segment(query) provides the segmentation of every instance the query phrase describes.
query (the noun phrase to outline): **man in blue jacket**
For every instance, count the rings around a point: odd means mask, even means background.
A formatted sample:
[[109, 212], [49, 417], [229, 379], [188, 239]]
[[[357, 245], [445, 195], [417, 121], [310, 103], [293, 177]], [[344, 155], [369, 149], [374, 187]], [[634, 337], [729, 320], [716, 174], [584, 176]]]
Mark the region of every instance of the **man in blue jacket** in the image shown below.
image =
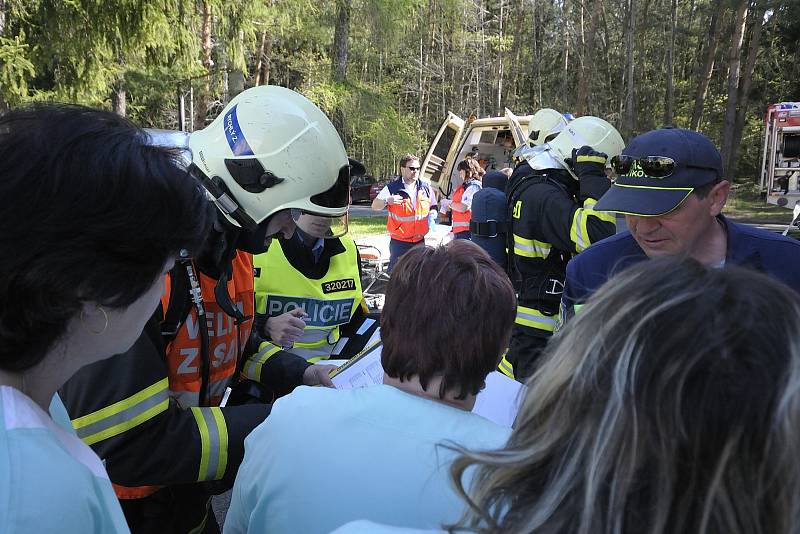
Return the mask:
[[688, 256], [707, 266], [718, 267], [733, 264], [752, 268], [774, 277], [800, 293], [800, 276], [796, 273], [800, 261], [800, 242], [775, 234], [729, 221], [721, 214], [730, 190], [730, 183], [724, 180], [720, 153], [710, 140], [698, 132], [673, 128], [664, 128], [642, 134], [631, 141], [620, 156], [611, 161], [619, 178], [596, 204], [595, 210], [624, 213], [629, 230], [598, 242], [570, 261], [567, 267], [566, 282], [561, 305], [561, 321], [568, 319], [591, 294], [608, 279], [630, 266], [646, 259], [663, 256]]

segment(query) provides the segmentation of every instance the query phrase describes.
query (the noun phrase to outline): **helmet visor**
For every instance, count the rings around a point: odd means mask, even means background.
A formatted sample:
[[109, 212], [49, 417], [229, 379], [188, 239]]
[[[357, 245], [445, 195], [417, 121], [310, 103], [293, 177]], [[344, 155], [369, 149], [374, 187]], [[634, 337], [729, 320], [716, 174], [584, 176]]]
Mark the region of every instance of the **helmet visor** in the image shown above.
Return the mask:
[[311, 196], [310, 200], [312, 203], [325, 208], [346, 208], [349, 202], [350, 184], [350, 166], [346, 165], [340, 168], [336, 183], [331, 188], [324, 192]]
[[291, 216], [298, 228], [308, 235], [315, 238], [330, 239], [341, 237], [348, 232], [348, 219], [347, 214], [342, 216], [334, 217], [312, 213], [299, 209], [291, 209]]

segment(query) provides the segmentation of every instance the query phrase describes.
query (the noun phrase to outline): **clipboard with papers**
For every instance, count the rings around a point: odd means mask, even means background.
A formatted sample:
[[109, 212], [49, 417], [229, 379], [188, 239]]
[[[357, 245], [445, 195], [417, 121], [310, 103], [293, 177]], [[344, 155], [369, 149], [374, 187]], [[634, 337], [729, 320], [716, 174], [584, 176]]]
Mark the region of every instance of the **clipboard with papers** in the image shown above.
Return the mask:
[[[512, 427], [518, 411], [525, 396], [527, 387], [495, 370], [486, 377], [486, 387], [478, 394], [475, 405], [472, 411], [502, 426]], [[373, 334], [361, 352], [331, 373], [331, 378], [336, 389], [351, 389], [382, 384], [384, 372], [381, 363], [381, 352], [382, 344], [379, 327]], [[319, 363], [333, 363], [323, 361]]]

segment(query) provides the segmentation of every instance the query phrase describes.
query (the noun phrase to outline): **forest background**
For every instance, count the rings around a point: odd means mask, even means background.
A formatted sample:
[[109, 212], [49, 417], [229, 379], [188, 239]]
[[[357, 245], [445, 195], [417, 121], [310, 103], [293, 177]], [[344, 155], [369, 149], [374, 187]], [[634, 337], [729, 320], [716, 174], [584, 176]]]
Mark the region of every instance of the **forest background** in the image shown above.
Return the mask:
[[396, 173], [399, 154], [423, 151], [449, 110], [463, 118], [502, 115], [504, 106], [522, 116], [546, 106], [577, 115], [591, 114], [608, 119], [627, 138], [665, 124], [702, 130], [722, 148], [728, 176], [742, 182], [757, 180], [765, 110], [769, 103], [800, 99], [800, 0], [338, 0], [327, 2], [297, 0], [0, 0], [0, 111], [28, 101], [59, 100], [109, 108], [147, 127], [178, 129], [181, 99], [188, 115], [184, 129], [199, 129], [212, 120], [230, 98], [247, 87], [268, 83], [285, 86], [305, 94], [332, 117], [351, 155], [362, 160], [377, 178]]

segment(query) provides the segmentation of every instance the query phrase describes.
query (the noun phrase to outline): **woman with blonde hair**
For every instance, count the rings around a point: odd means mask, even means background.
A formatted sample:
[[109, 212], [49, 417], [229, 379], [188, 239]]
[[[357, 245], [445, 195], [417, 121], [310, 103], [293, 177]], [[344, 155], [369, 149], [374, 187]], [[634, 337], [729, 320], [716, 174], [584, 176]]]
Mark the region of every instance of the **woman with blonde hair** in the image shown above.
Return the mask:
[[[459, 523], [448, 527], [451, 532], [565, 534], [684, 534], [789, 534], [800, 529], [800, 476], [796, 456], [800, 446], [800, 308], [797, 295], [782, 284], [758, 273], [737, 267], [707, 268], [692, 260], [657, 259], [637, 265], [606, 284], [552, 340], [540, 369], [529, 381], [529, 390], [506, 447], [490, 453], [464, 451], [451, 467], [455, 485], [469, 506]], [[362, 522], [340, 529], [340, 534], [411, 532], [377, 527]]]
[[[800, 310], [795, 293], [767, 276], [737, 267], [707, 268], [692, 260], [652, 260], [635, 267], [605, 285], [551, 343], [542, 367], [531, 379], [529, 392], [506, 448], [489, 454], [467, 453], [453, 465], [453, 475], [470, 508], [459, 526], [476, 533], [610, 533], [784, 533], [797, 532], [800, 490], [796, 453], [800, 448]], [[471, 466], [478, 467], [468, 498], [462, 479]]]

